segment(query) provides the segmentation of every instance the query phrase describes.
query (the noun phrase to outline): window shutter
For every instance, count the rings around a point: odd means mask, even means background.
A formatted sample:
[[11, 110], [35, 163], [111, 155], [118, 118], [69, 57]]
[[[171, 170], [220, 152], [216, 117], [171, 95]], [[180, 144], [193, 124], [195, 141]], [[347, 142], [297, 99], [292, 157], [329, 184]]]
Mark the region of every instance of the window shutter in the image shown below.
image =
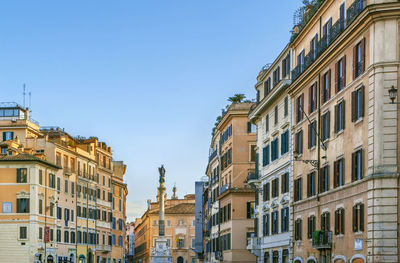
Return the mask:
[[312, 148], [311, 147], [311, 134], [312, 130], [311, 132], [312, 128], [312, 124], [309, 124], [308, 127], [308, 149]]
[[275, 192], [275, 196], [278, 196], [279, 194], [279, 179], [275, 179], [276, 183]]
[[341, 212], [342, 212], [340, 216], [341, 216], [340, 219], [341, 224], [340, 227], [341, 227], [340, 229], [340, 233], [344, 234], [345, 232], [345, 209], [342, 209]]
[[365, 106], [364, 107], [365, 101], [365, 88], [363, 84], [360, 89], [362, 90], [360, 90], [361, 94], [361, 106], [360, 104], [361, 110], [361, 115], [363, 118], [364, 114], [364, 110]]
[[346, 85], [346, 54], [342, 59], [343, 67], [342, 66], [343, 70], [343, 89]]
[[356, 118], [356, 113], [357, 107], [356, 102], [357, 104], [356, 98], [357, 100], [356, 94], [357, 96], [357, 91], [353, 91], [351, 94], [352, 100], [352, 122], [355, 122]]
[[345, 117], [346, 113], [345, 115], [346, 112], [345, 107], [345, 100], [343, 100], [342, 103], [343, 107], [342, 105], [342, 116], [343, 130], [345, 129], [345, 125], [346, 121]]
[[327, 190], [331, 189], [330, 188], [330, 182], [329, 178], [330, 174], [330, 166], [328, 166], [330, 165], [326, 166], [327, 172], [327, 178], [326, 176], [327, 184]]
[[312, 84], [309, 88], [309, 104], [308, 102], [309, 106], [309, 114], [312, 113], [312, 98], [313, 100], [312, 92], [313, 86]]
[[325, 102], [324, 99], [326, 84], [325, 79], [328, 77], [326, 72], [322, 77], [322, 85], [320, 85], [320, 103], [321, 105]]
[[339, 62], [336, 62], [335, 67], [335, 93], [339, 92], [338, 91], [338, 87], [339, 75]]
[[6, 132], [3, 132], [3, 141], [6, 141]]
[[334, 127], [334, 132], [337, 133], [338, 131], [337, 132], [338, 128], [338, 105], [335, 105], [335, 112]]
[[263, 215], [263, 236], [266, 236], [266, 215]]
[[353, 232], [357, 232], [357, 206], [353, 206], [353, 218], [352, 216], [353, 220]]
[[361, 41], [361, 73], [364, 73], [365, 69], [365, 47], [366, 47], [365, 43], [365, 39], [364, 37]]
[[360, 164], [360, 168], [359, 166], [360, 172], [360, 176], [362, 180], [363, 177], [363, 171], [364, 173], [363, 168], [364, 164], [362, 163], [364, 163], [363, 154], [363, 149], [361, 149], [360, 152], [360, 160], [361, 158]]
[[360, 213], [360, 220], [359, 218], [360, 224], [359, 229], [360, 231], [364, 231], [364, 204], [360, 204], [360, 211], [359, 209]]
[[339, 233], [339, 214], [337, 209], [335, 212], [335, 234], [338, 235]]
[[266, 199], [267, 201], [270, 200], [270, 183], [267, 183], [266, 186]]
[[331, 95], [331, 69], [329, 69], [327, 73], [328, 83], [328, 94], [327, 98], [330, 99]]
[[303, 239], [302, 238], [302, 221], [300, 218], [299, 223], [299, 240]]
[[352, 182], [354, 182], [356, 178], [356, 153], [352, 153], [352, 175], [351, 173], [352, 178]]
[[338, 187], [338, 173], [337, 175], [338, 171], [338, 161], [335, 161], [334, 164], [334, 179], [333, 177], [334, 181], [334, 186], [335, 188]]
[[303, 119], [304, 115], [304, 92], [301, 96], [301, 107], [302, 105], [301, 114], [301, 119]]
[[325, 114], [327, 114], [327, 128], [326, 126], [327, 132], [327, 138], [330, 138], [330, 111], [329, 111]]
[[247, 122], [247, 132], [250, 133], [251, 131], [251, 122]]
[[357, 76], [357, 48], [358, 44], [354, 46], [353, 49], [353, 81]]

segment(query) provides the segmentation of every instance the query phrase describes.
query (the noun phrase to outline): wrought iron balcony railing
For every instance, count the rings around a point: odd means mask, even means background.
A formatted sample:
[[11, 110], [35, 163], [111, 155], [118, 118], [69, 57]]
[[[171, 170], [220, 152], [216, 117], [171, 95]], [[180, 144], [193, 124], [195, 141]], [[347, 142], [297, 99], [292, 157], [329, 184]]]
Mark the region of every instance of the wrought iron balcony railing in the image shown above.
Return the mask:
[[331, 249], [332, 247], [332, 231], [330, 231], [318, 230], [313, 233], [312, 242], [312, 247], [319, 250], [322, 249]]

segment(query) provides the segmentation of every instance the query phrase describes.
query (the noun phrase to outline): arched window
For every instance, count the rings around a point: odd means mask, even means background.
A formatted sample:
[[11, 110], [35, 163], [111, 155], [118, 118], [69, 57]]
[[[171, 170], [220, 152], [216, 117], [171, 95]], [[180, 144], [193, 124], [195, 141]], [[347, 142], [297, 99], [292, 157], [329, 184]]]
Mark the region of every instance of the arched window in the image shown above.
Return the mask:
[[265, 252], [264, 255], [264, 263], [269, 263], [270, 259], [269, 252]]
[[183, 263], [184, 261], [183, 257], [179, 256], [177, 259], [177, 263]]

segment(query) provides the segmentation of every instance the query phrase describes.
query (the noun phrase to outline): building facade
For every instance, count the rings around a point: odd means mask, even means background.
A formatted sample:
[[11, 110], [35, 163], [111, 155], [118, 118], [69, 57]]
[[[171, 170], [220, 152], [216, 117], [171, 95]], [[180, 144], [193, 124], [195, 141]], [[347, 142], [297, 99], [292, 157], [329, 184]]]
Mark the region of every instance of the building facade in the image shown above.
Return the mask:
[[256, 257], [246, 250], [247, 238], [254, 234], [255, 191], [245, 182], [248, 174], [254, 174], [256, 155], [256, 133], [255, 126], [248, 121], [248, 114], [253, 102], [238, 102], [230, 105], [220, 118], [213, 132], [209, 161], [206, 171], [208, 180], [203, 190], [204, 232], [204, 262], [253, 262]]
[[[40, 127], [38, 123], [29, 117], [29, 110], [25, 109], [14, 103], [1, 103], [0, 108], [0, 131], [2, 135], [1, 145], [2, 151], [1, 156], [8, 160], [13, 152], [30, 155], [45, 163], [57, 168], [48, 176], [47, 170], [39, 169], [39, 173], [29, 172], [30, 182], [39, 181], [39, 186], [43, 185], [46, 193], [50, 193], [51, 201], [40, 194], [39, 199], [34, 196], [25, 199], [38, 199], [39, 207], [33, 206], [26, 211], [38, 212], [34, 209], [40, 209], [40, 215], [49, 214], [43, 219], [46, 226], [37, 233], [22, 235], [36, 238], [35, 242], [41, 244], [39, 249], [35, 254], [35, 259], [50, 262], [58, 262], [62, 263], [71, 262], [114, 262], [118, 259], [123, 259], [123, 255], [119, 248], [116, 253], [112, 255], [112, 245], [111, 226], [113, 214], [111, 208], [112, 201], [111, 182], [115, 173], [111, 168], [111, 149], [98, 141], [94, 136], [88, 139], [77, 137], [72, 137], [62, 129], [55, 127]], [[104, 165], [96, 158], [97, 149], [102, 148], [110, 164], [103, 169], [98, 167]], [[121, 218], [125, 221], [126, 184], [125, 187], [124, 198], [121, 199]], [[31, 217], [33, 221], [29, 221], [27, 230], [36, 228], [33, 224], [40, 222], [42, 218]], [[108, 173], [108, 186], [101, 183], [100, 174]], [[31, 191], [26, 191], [25, 195], [37, 194], [37, 186], [34, 182]], [[25, 261], [17, 258], [6, 262], [33, 262], [31, 259]], [[10, 205], [5, 201], [5, 212], [1, 212], [0, 217], [4, 213], [8, 214]], [[30, 247], [28, 255], [36, 249], [29, 243]], [[104, 246], [105, 238], [108, 238], [108, 247]], [[0, 240], [3, 247], [7, 247], [4, 240]], [[8, 193], [16, 194], [21, 191], [13, 192], [11, 188]], [[27, 160], [27, 165], [32, 161], [30, 156]], [[25, 165], [22, 157], [20, 165]], [[11, 250], [3, 252], [7, 255]], [[121, 178], [121, 174], [116, 177]]]
[[[188, 194], [182, 199], [180, 199], [176, 196], [169, 199], [165, 199], [165, 238], [167, 238], [168, 246], [171, 247], [172, 262], [177, 263], [192, 263], [196, 262], [196, 257], [194, 252], [195, 240], [195, 196], [192, 194]], [[157, 202], [153, 202], [149, 201], [148, 205], [148, 209], [141, 218], [137, 218], [135, 222], [135, 240], [134, 263], [150, 263], [150, 253], [155, 244], [155, 241], [158, 237], [159, 199], [157, 196]]]
[[258, 196], [256, 203], [257, 230], [254, 237], [249, 240], [248, 248], [257, 256], [259, 262], [289, 262], [290, 241], [292, 229], [291, 220], [291, 196], [292, 162], [291, 139], [291, 101], [287, 93], [287, 89], [290, 84], [290, 50], [288, 45], [273, 63], [264, 67], [258, 75], [256, 87], [257, 95], [257, 103], [249, 114], [249, 118], [257, 127], [257, 157], [256, 174], [254, 178], [249, 177], [248, 182], [256, 187]]
[[396, 105], [389, 105], [388, 93], [389, 87], [398, 85], [399, 38], [398, 32], [400, 4], [396, 1], [329, 0], [315, 5], [315, 13], [312, 17], [293, 38], [290, 44], [293, 54], [292, 84], [288, 90], [294, 101], [293, 126], [295, 156], [299, 161], [294, 162], [293, 177], [294, 262], [398, 262], [398, 237], [393, 234], [398, 231], [398, 109]]

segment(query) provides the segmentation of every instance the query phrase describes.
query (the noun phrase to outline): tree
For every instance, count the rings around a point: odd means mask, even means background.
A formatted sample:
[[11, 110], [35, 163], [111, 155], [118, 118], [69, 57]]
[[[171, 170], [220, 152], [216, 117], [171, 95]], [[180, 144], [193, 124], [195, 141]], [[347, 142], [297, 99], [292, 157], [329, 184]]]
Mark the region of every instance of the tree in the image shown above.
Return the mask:
[[243, 94], [234, 94], [234, 96], [228, 98], [228, 101], [234, 103], [240, 103], [247, 97]]

